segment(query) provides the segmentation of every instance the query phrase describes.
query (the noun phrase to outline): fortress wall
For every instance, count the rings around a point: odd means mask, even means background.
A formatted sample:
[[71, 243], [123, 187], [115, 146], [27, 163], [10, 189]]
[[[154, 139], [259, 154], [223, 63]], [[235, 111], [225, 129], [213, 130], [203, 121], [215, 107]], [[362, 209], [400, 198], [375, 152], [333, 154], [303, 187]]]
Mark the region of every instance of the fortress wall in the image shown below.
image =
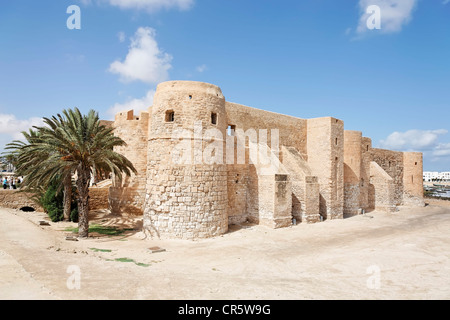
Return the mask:
[[248, 184], [249, 176], [249, 166], [245, 164], [236, 164], [232, 165], [227, 165], [227, 181], [228, 203], [228, 207], [227, 211], [229, 224], [237, 224], [245, 222], [248, 218], [247, 209], [247, 199], [249, 183]]
[[403, 177], [403, 185], [404, 189], [403, 200], [403, 204], [410, 205], [415, 205], [424, 206], [423, 193], [423, 154], [416, 152], [404, 152], [403, 155], [404, 172]]
[[320, 214], [326, 219], [336, 219], [343, 218], [344, 193], [344, 126], [343, 121], [329, 117], [324, 118], [308, 119], [307, 126], [307, 130], [308, 136], [307, 141], [308, 163], [313, 175], [318, 177], [320, 193]]
[[259, 193], [259, 185], [260, 187], [257, 171], [255, 165], [250, 165], [248, 168], [248, 177], [247, 181], [248, 185], [247, 190], [247, 218], [249, 222], [259, 224], [259, 207], [260, 197], [264, 195]]
[[356, 215], [361, 207], [360, 202], [360, 192], [362, 165], [362, 133], [358, 131], [353, 131], [345, 130], [344, 133], [344, 214], [349, 215]]
[[[136, 167], [138, 174], [120, 181], [114, 180], [109, 192], [110, 204], [113, 212], [144, 213], [144, 229], [159, 237], [189, 239], [213, 237], [227, 232], [229, 224], [248, 221], [276, 228], [290, 225], [293, 218], [302, 222], [318, 222], [321, 216], [326, 219], [340, 219], [345, 214], [355, 215], [361, 209], [377, 208], [390, 211], [400, 204], [423, 204], [422, 175], [422, 153], [406, 153], [372, 148], [372, 141], [357, 131], [344, 131], [344, 121], [330, 117], [306, 120], [257, 109], [226, 101], [219, 87], [205, 83], [189, 81], [170, 81], [159, 84], [154, 99], [154, 106], [137, 116], [131, 111], [119, 113], [114, 122], [104, 122], [115, 127], [115, 133], [129, 144], [119, 149]], [[239, 164], [236, 145], [231, 148], [234, 154], [227, 149], [231, 138], [228, 134], [228, 126], [247, 132], [253, 131], [261, 144], [260, 130], [267, 130], [266, 145], [271, 146], [271, 130], [278, 129], [281, 166], [271, 173], [262, 173], [265, 164], [249, 162], [249, 156], [259, 143], [245, 142], [245, 162]]]
[[289, 174], [276, 174], [272, 177], [274, 185], [274, 206], [273, 217], [271, 217], [271, 228], [283, 228], [292, 225], [292, 183], [289, 178]]
[[125, 176], [123, 180], [113, 179], [113, 185], [110, 190], [109, 199], [112, 213], [125, 213], [142, 214], [145, 196], [147, 161], [147, 138], [151, 107], [148, 112], [140, 112], [139, 116], [134, 115], [133, 110], [121, 112], [116, 115], [114, 125], [114, 134], [122, 138], [127, 144], [126, 146], [116, 147], [115, 151], [124, 155], [133, 163], [138, 173], [133, 174], [129, 177]]
[[304, 212], [302, 213], [302, 217], [301, 222], [312, 223], [316, 223], [320, 221], [320, 187], [318, 181], [318, 177], [314, 176], [306, 176], [305, 179], [305, 201]]
[[272, 228], [280, 228], [292, 225], [292, 186], [287, 174], [262, 175], [258, 175], [255, 167], [250, 165], [250, 174], [249, 178], [250, 186], [248, 190], [249, 210], [248, 221]]
[[366, 137], [362, 137], [361, 144], [361, 148], [362, 152], [361, 157], [361, 172], [360, 195], [360, 205], [362, 209], [366, 210], [370, 209], [369, 195], [370, 187], [370, 163], [372, 160], [371, 152], [372, 148], [372, 140]]
[[396, 205], [395, 192], [396, 186], [393, 178], [388, 174], [375, 162], [370, 162], [370, 182], [369, 201], [374, 209], [390, 212], [395, 211]]
[[393, 179], [394, 191], [394, 204], [398, 206], [402, 204], [403, 200], [403, 173], [404, 175], [403, 153], [395, 151], [373, 148], [371, 153], [372, 161], [374, 161]]
[[249, 129], [253, 129], [257, 130], [262, 129], [268, 129], [268, 134], [267, 143], [270, 147], [270, 141], [271, 129], [279, 129], [279, 145], [295, 147], [302, 155], [306, 156], [307, 121], [307, 120], [262, 110], [230, 102], [225, 102], [228, 124], [236, 126], [236, 129], [241, 129], [245, 132]]
[[108, 128], [113, 128], [114, 126], [114, 121], [102, 120], [99, 121], [100, 125], [102, 125]]
[[284, 169], [289, 173], [289, 178], [292, 185], [292, 216], [296, 219], [297, 223], [303, 222], [312, 223], [320, 221], [319, 206], [319, 186], [317, 177], [313, 176], [307, 163], [295, 148], [282, 146], [283, 162]]
[[143, 215], [143, 210], [145, 198], [145, 188], [127, 187], [110, 187], [108, 195], [109, 207], [112, 213], [119, 214]]
[[89, 191], [89, 209], [91, 210], [95, 210], [110, 209], [108, 198], [109, 194], [109, 188], [90, 188]]

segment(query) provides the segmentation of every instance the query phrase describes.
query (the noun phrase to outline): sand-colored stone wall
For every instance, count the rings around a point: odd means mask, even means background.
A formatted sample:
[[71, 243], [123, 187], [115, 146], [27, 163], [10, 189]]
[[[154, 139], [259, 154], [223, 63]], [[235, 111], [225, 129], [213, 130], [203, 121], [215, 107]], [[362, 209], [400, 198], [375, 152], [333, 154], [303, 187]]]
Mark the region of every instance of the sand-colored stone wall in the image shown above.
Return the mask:
[[373, 208], [379, 210], [390, 212], [396, 211], [395, 188], [395, 182], [393, 178], [375, 162], [371, 162], [370, 181], [369, 202], [373, 204]]
[[90, 188], [89, 191], [89, 209], [92, 210], [110, 209], [108, 197], [109, 193], [109, 188]]
[[362, 209], [366, 211], [370, 209], [371, 205], [369, 200], [370, 184], [370, 164], [372, 160], [371, 152], [372, 148], [372, 140], [366, 137], [362, 137], [361, 146], [362, 151], [361, 160], [362, 161], [361, 168], [360, 193], [360, 205]]
[[282, 146], [283, 164], [284, 168], [289, 174], [289, 178], [292, 185], [292, 216], [298, 224], [301, 222], [312, 223], [320, 221], [320, 197], [318, 180], [317, 176], [313, 176], [308, 164], [298, 151], [295, 148]]
[[308, 137], [307, 142], [308, 162], [313, 174], [318, 177], [320, 193], [320, 213], [324, 219], [336, 219], [343, 218], [344, 192], [344, 136], [343, 121], [329, 117], [324, 118], [308, 119]]
[[404, 172], [403, 179], [403, 188], [404, 192], [403, 197], [403, 204], [413, 205], [424, 206], [423, 193], [423, 154], [415, 152], [404, 152], [403, 155]]
[[18, 190], [13, 190], [5, 189], [7, 190], [0, 189], [0, 206], [2, 207], [14, 209], [19, 209], [23, 207], [31, 207], [38, 211], [39, 210], [44, 210], [40, 206], [31, 199], [32, 195], [28, 193], [18, 192]]
[[361, 194], [362, 164], [362, 132], [345, 130], [344, 133], [344, 215], [356, 215], [361, 207]]
[[116, 147], [115, 151], [126, 155], [136, 168], [138, 174], [133, 174], [129, 177], [125, 176], [121, 181], [115, 178], [109, 196], [111, 209], [113, 214], [124, 213], [142, 214], [145, 197], [145, 191], [147, 180], [147, 158], [148, 128], [150, 117], [151, 108], [146, 112], [141, 112], [137, 117], [132, 110], [121, 112], [116, 115], [113, 127], [115, 135], [121, 137], [128, 145], [121, 147]]
[[248, 183], [249, 175], [249, 165], [243, 164], [237, 164], [233, 165], [227, 165], [227, 183], [228, 203], [227, 212], [229, 224], [237, 224], [245, 222], [248, 219], [247, 214], [247, 191], [249, 187]]
[[[307, 124], [307, 120], [258, 109], [230, 102], [226, 102], [227, 124], [235, 126], [236, 130], [241, 129], [245, 132], [250, 129], [258, 130], [263, 129], [268, 130], [269, 136], [272, 129], [275, 129], [279, 131], [279, 144], [282, 145], [296, 148], [303, 156], [306, 156]], [[267, 140], [268, 147], [271, 146], [270, 136]]]
[[394, 186], [394, 197], [395, 205], [400, 206], [403, 201], [403, 171], [404, 167], [403, 162], [403, 154], [402, 152], [374, 148], [372, 151], [372, 160], [376, 162], [393, 180]]

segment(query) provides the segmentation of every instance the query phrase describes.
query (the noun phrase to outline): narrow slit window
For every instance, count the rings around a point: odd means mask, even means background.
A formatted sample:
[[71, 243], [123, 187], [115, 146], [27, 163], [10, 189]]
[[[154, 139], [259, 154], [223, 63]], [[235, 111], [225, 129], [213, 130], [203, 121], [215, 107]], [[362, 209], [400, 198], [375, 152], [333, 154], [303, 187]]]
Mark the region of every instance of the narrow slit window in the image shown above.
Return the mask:
[[217, 113], [211, 113], [211, 123], [214, 125], [218, 124], [217, 123]]
[[175, 114], [173, 110], [170, 110], [166, 112], [166, 116], [165, 121], [168, 122], [174, 122], [175, 116], [174, 118]]

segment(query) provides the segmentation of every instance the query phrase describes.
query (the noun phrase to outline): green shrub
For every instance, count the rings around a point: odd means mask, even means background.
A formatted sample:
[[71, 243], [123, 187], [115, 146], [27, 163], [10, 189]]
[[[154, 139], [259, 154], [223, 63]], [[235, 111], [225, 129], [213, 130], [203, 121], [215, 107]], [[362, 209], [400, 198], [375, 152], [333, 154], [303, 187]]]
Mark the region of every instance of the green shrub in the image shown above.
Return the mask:
[[[50, 185], [47, 190], [42, 197], [40, 202], [45, 211], [48, 215], [52, 222], [58, 222], [64, 220], [64, 195], [62, 191], [58, 191], [58, 185], [60, 182], [56, 181]], [[76, 191], [73, 187], [72, 196], [71, 207], [71, 211], [69, 219], [74, 222], [78, 222], [78, 207], [74, 197]]]
[[57, 222], [63, 220], [63, 196], [62, 192], [57, 192], [57, 187], [55, 183], [51, 184], [43, 196], [42, 203], [44, 209], [47, 213], [52, 222]]

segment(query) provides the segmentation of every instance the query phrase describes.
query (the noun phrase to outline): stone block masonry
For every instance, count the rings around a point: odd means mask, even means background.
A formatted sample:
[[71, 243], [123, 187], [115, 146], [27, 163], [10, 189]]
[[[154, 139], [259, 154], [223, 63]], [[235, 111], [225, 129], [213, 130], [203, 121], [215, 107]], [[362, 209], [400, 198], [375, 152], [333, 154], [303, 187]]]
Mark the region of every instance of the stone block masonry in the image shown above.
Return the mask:
[[0, 190], [0, 206], [3, 207], [13, 209], [20, 209], [24, 207], [30, 207], [38, 211], [42, 211], [43, 209], [36, 202], [31, 199], [33, 195], [28, 193], [18, 192], [18, 190]]
[[[314, 223], [328, 219], [339, 219], [373, 209], [392, 211], [399, 205], [423, 205], [422, 176], [422, 153], [406, 153], [372, 148], [371, 140], [358, 131], [346, 131], [342, 120], [331, 117], [304, 119], [262, 110], [226, 101], [220, 88], [211, 84], [189, 81], [168, 81], [160, 84], [157, 88], [153, 105], [136, 117], [132, 109], [118, 113], [114, 122], [115, 134], [127, 141], [127, 146], [116, 149], [134, 163], [139, 173], [120, 181], [114, 178], [114, 185], [109, 190], [109, 205], [115, 213], [143, 214], [144, 229], [154, 236], [162, 238], [195, 239], [213, 237], [227, 232], [229, 224], [239, 224], [247, 221], [275, 228], [289, 227], [294, 220], [298, 223]], [[268, 168], [257, 161], [267, 157], [277, 159], [277, 164]]]

